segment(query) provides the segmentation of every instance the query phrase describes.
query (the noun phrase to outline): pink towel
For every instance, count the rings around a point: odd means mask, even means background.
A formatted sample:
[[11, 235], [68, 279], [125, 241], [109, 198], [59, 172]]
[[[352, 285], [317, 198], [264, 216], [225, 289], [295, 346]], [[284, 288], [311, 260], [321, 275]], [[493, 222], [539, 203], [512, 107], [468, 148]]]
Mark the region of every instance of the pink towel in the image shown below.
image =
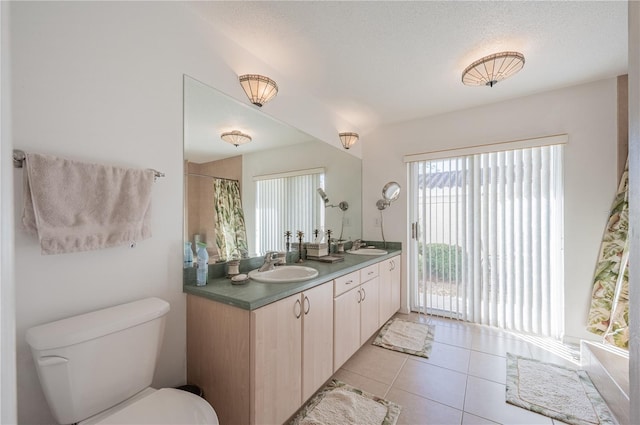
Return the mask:
[[25, 164], [25, 182], [24, 207], [22, 221], [26, 230], [38, 234], [42, 254], [56, 254], [92, 250], [133, 243], [151, 236], [148, 221], [150, 209], [151, 190], [155, 173], [151, 170], [138, 170], [84, 163], [47, 155], [27, 154]]

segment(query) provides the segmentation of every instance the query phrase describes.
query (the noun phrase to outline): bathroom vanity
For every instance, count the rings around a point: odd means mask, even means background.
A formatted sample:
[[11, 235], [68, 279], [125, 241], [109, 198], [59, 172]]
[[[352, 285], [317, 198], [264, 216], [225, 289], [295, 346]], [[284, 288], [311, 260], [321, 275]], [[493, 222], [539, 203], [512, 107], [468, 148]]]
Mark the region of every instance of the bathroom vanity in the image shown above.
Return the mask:
[[288, 419], [400, 308], [400, 250], [389, 250], [388, 254], [379, 256], [345, 255], [345, 262], [330, 264], [308, 261], [304, 265], [318, 269], [319, 275], [315, 279], [294, 283], [264, 283], [252, 281], [242, 286], [235, 286], [226, 278], [213, 279], [204, 287], [184, 285], [187, 296], [187, 382], [202, 387], [205, 397], [217, 412], [221, 423], [236, 424], [280, 424]]

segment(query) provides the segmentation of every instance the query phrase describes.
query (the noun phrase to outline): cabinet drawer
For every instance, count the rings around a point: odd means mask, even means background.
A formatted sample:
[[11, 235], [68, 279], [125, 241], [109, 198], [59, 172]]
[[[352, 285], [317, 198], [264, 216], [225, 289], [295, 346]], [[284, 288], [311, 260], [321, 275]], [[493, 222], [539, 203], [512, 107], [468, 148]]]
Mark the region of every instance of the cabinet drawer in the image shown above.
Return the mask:
[[379, 274], [379, 264], [374, 264], [370, 266], [368, 266], [360, 270], [360, 280], [361, 282], [365, 282], [374, 278], [378, 276]]
[[359, 285], [360, 283], [360, 276], [359, 271], [356, 271], [343, 276], [339, 277], [334, 280], [334, 298], [341, 294]]

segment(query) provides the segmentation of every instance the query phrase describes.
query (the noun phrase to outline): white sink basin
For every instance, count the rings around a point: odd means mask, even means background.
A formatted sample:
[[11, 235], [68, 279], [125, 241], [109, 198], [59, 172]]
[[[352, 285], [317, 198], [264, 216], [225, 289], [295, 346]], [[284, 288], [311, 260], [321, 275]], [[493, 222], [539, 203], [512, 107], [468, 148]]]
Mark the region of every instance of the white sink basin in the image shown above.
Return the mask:
[[292, 265], [290, 266], [279, 266], [272, 270], [261, 272], [257, 270], [250, 271], [248, 274], [250, 278], [259, 282], [268, 283], [287, 283], [304, 281], [318, 277], [318, 270], [310, 267]]
[[347, 250], [346, 252], [350, 254], [361, 255], [373, 255], [371, 256], [379, 255], [383, 255], [388, 253], [386, 250], [374, 248], [361, 248], [357, 250]]

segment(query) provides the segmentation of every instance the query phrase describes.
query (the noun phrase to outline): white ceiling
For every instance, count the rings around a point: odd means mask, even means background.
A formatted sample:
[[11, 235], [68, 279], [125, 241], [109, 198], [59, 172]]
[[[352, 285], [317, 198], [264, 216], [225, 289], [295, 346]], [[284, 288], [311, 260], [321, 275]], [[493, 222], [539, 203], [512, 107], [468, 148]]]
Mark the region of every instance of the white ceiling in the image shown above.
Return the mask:
[[[586, 2], [516, 1], [423, 1], [335, 2], [207, 1], [190, 4], [220, 31], [289, 79], [307, 88], [309, 92], [364, 133], [378, 126], [496, 102], [508, 99], [624, 74], [627, 68], [627, 1]], [[526, 64], [521, 72], [493, 87], [468, 87], [461, 84], [461, 72], [467, 65], [483, 56], [504, 50], [514, 50], [525, 54]], [[280, 85], [280, 92], [287, 91], [286, 85]]]

